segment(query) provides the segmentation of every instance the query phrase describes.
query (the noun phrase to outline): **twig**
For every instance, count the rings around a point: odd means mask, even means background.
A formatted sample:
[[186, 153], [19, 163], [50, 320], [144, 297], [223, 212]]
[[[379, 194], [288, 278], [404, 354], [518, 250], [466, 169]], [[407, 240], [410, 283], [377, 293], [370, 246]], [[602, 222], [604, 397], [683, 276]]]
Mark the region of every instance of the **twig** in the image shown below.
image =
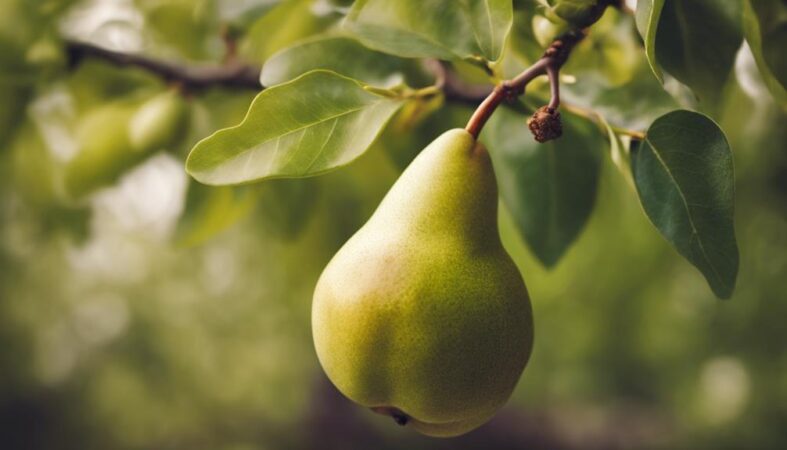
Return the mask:
[[218, 86], [242, 89], [262, 90], [262, 86], [259, 80], [260, 69], [254, 66], [231, 62], [225, 65], [203, 66], [188, 66], [160, 60], [142, 55], [113, 51], [84, 42], [68, 41], [66, 47], [70, 63], [75, 64], [86, 58], [97, 58], [122, 67], [138, 67], [157, 75], [168, 81], [178, 83], [186, 89], [195, 90]]
[[[596, 111], [575, 105], [564, 104], [565, 109], [573, 113], [593, 121], [603, 128], [606, 122], [601, 115], [601, 114]], [[642, 141], [646, 138], [646, 134], [644, 132], [616, 126], [610, 124], [609, 127], [615, 134], [628, 136], [633, 139]]]
[[559, 104], [558, 72], [567, 59], [572, 49], [586, 35], [578, 31], [572, 31], [556, 39], [545, 52], [543, 56], [527, 69], [515, 78], [498, 84], [490, 94], [486, 97], [473, 114], [465, 129], [475, 137], [479, 135], [481, 130], [496, 108], [505, 100], [523, 94], [526, 87], [532, 80], [542, 75], [548, 75], [550, 80], [552, 96], [549, 106], [550, 114], [554, 113]]

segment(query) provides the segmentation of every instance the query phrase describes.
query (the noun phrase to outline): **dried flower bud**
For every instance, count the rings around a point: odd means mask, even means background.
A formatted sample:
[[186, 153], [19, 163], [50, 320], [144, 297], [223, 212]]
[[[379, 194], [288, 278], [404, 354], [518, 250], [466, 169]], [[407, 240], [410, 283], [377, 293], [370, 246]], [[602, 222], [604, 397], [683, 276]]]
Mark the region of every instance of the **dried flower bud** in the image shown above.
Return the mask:
[[537, 110], [527, 122], [529, 128], [537, 141], [542, 143], [562, 136], [562, 126], [559, 112], [548, 106], [543, 106]]

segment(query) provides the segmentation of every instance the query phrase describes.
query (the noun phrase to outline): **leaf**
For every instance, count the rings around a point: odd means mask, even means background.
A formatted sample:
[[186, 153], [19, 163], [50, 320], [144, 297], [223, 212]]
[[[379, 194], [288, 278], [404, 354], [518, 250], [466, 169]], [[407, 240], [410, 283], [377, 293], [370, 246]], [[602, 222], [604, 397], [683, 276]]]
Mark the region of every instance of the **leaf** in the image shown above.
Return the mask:
[[648, 63], [652, 71], [658, 80], [663, 83], [663, 75], [656, 59], [656, 38], [660, 16], [664, 5], [664, 0], [638, 0], [636, 8], [636, 24], [639, 32], [643, 39], [645, 47], [645, 51]]
[[725, 84], [733, 68], [736, 55], [742, 41], [742, 32], [740, 24], [741, 13], [739, 1], [695, 0], [671, 0], [666, 2], [660, 16], [656, 41], [656, 57], [662, 68], [678, 80], [692, 89], [703, 107], [715, 109]]
[[632, 170], [640, 200], [648, 217], [666, 239], [690, 262], [702, 272], [714, 293], [721, 298], [728, 298], [733, 291], [737, 274], [739, 257], [734, 231], [733, 218], [734, 179], [732, 152], [721, 129], [704, 114], [678, 109], [659, 118], [648, 129], [646, 140], [632, 150]]
[[501, 57], [505, 42], [512, 24], [513, 13], [511, 0], [401, 0], [397, 1], [379, 0], [360, 0], [355, 2], [345, 22], [345, 27], [358, 36], [365, 45], [378, 50], [405, 57], [433, 57], [447, 60], [458, 59], [475, 59], [482, 58], [488, 61], [496, 61]]
[[787, 57], [784, 52], [787, 47], [787, 3], [769, 0], [744, 0], [743, 22], [745, 35], [763, 79], [774, 97], [783, 106], [787, 106]]
[[174, 235], [174, 239], [177, 245], [184, 247], [196, 246], [205, 242], [231, 226], [244, 217], [251, 211], [256, 199], [253, 191], [246, 187], [218, 186], [220, 187], [206, 186], [191, 180], [188, 189], [184, 211], [179, 220]]
[[259, 195], [256, 220], [262, 225], [262, 231], [280, 241], [292, 241], [296, 239], [307, 229], [319, 206], [319, 199], [321, 191], [321, 180], [315, 179], [283, 179], [276, 180], [260, 185], [258, 189]]
[[599, 114], [597, 116], [601, 124], [605, 129], [610, 146], [610, 157], [613, 163], [629, 185], [630, 187], [634, 188], [634, 183], [631, 171], [630, 160], [630, 155], [629, 148], [625, 146], [618, 135], [604, 117]]
[[510, 211], [522, 235], [539, 260], [547, 267], [553, 267], [578, 235], [593, 209], [601, 164], [600, 150], [605, 144], [603, 136], [592, 122], [566, 112], [561, 113], [563, 121], [563, 137], [541, 144], [534, 140], [525, 123], [525, 116], [506, 109], [499, 109], [485, 128], [485, 138], [488, 142], [498, 180], [502, 200]]
[[391, 117], [402, 104], [402, 100], [372, 93], [359, 82], [328, 71], [313, 71], [294, 80], [263, 91], [254, 99], [247, 115], [240, 125], [218, 131], [198, 143], [191, 152], [186, 163], [186, 169], [194, 178], [205, 184], [220, 185], [244, 183], [271, 178], [287, 178], [317, 175], [348, 164], [363, 153], [371, 144]]
[[169, 50], [175, 49], [181, 56], [194, 60], [206, 59], [215, 56], [215, 39], [219, 26], [218, 19], [213, 2], [204, 0], [170, 0], [165, 2], [151, 1], [142, 1], [138, 2], [144, 16], [145, 30], [152, 39], [152, 46]]
[[561, 96], [572, 103], [589, 107], [603, 115], [611, 124], [633, 129], [644, 129], [658, 117], [680, 106], [675, 99], [667, 93], [655, 79], [648, 75], [648, 69], [646, 64], [637, 67], [631, 80], [622, 86], [610, 87], [597, 77], [591, 77], [577, 78], [577, 82], [571, 85], [561, 86]]
[[354, 39], [341, 36], [324, 36], [291, 46], [275, 54], [265, 62], [261, 75], [262, 86], [272, 86], [293, 79], [302, 74], [314, 69], [326, 69], [369, 84], [384, 87], [391, 87], [401, 84], [407, 79], [417, 79], [418, 68], [415, 60], [406, 60], [366, 48]]
[[293, 45], [293, 43], [325, 30], [335, 25], [340, 17], [329, 9], [319, 6], [315, 0], [285, 0], [267, 12], [254, 23], [245, 35], [239, 48], [241, 57], [247, 61], [263, 63], [277, 51]]

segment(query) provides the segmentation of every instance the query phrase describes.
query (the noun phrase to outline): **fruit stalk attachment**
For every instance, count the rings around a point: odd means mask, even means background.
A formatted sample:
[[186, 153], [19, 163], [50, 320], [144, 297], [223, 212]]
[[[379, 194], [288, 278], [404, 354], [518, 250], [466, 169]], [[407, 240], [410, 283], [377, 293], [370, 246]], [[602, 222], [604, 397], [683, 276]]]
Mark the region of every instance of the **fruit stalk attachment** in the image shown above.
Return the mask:
[[551, 99], [548, 105], [538, 110], [528, 122], [529, 127], [538, 141], [543, 142], [559, 137], [561, 132], [560, 117], [557, 111], [560, 103], [559, 94], [559, 71], [567, 59], [575, 45], [585, 37], [585, 33], [578, 30], [572, 30], [555, 39], [546, 50], [541, 58], [515, 78], [501, 82], [482, 102], [471, 117], [465, 128], [473, 137], [477, 138], [483, 127], [497, 107], [505, 100], [511, 100], [523, 94], [527, 85], [533, 80], [542, 75], [548, 75], [551, 89]]

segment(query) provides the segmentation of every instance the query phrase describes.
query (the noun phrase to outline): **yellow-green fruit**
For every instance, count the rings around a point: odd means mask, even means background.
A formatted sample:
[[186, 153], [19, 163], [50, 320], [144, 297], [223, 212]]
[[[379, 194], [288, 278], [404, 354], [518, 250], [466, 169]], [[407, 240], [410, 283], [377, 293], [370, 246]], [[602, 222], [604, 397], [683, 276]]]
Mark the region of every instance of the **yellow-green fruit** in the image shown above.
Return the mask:
[[522, 277], [500, 242], [497, 225], [497, 188], [488, 152], [467, 131], [458, 128], [444, 133], [422, 151], [393, 186], [369, 221], [341, 248], [322, 273], [315, 292], [312, 313], [313, 336], [318, 357], [330, 380], [350, 399], [430, 436], [453, 436], [465, 433], [488, 421], [510, 396], [530, 355], [533, 336], [531, 306]]
[[74, 198], [82, 197], [100, 187], [111, 184], [126, 170], [147, 156], [147, 153], [133, 149], [129, 141], [128, 124], [134, 112], [134, 108], [127, 105], [112, 104], [97, 108], [89, 113], [80, 122], [76, 131], [76, 139], [79, 146], [77, 154], [66, 164], [64, 179], [67, 192]]
[[134, 150], [143, 152], [167, 149], [176, 144], [183, 135], [189, 119], [189, 112], [188, 105], [179, 92], [173, 90], [158, 95], [147, 101], [136, 111], [129, 124], [129, 140]]
[[55, 186], [55, 165], [45, 143], [31, 122], [24, 122], [17, 133], [10, 145], [12, 154], [11, 164], [12, 170], [12, 176], [15, 186], [16, 192], [22, 195], [26, 203], [41, 207], [48, 207], [53, 205], [58, 201]]
[[589, 26], [596, 22], [603, 14], [607, 6], [611, 3], [607, 0], [558, 0], [554, 2], [552, 7], [548, 14], [557, 16], [569, 23], [574, 28], [584, 28]]

